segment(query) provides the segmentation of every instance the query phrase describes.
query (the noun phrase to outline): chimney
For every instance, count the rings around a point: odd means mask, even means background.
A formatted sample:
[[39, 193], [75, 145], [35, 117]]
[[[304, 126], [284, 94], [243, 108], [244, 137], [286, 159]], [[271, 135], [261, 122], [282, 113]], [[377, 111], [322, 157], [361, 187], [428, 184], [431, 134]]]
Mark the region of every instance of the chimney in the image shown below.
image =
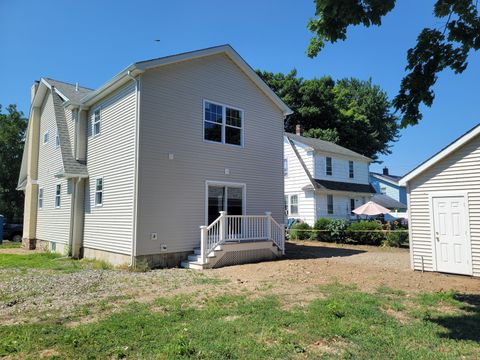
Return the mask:
[[39, 80], [35, 81], [31, 88], [31, 103], [32, 103], [36, 93], [39, 85], [39, 81], [37, 81]]
[[300, 124], [297, 124], [296, 127], [296, 135], [297, 135], [301, 136], [302, 134], [302, 128]]
[[383, 170], [383, 175], [389, 175], [389, 171], [388, 167], [384, 167]]

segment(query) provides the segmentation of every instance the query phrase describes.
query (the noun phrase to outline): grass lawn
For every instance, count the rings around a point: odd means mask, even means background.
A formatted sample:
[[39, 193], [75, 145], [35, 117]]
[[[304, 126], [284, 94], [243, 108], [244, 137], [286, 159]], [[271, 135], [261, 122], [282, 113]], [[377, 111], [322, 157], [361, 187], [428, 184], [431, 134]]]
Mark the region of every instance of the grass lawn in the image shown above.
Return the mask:
[[[480, 317], [479, 298], [449, 292], [408, 294], [398, 290], [382, 287], [371, 293], [362, 292], [353, 286], [336, 283], [315, 288], [311, 300], [300, 305], [288, 301], [280, 295], [233, 291], [236, 284], [205, 280], [201, 282], [210, 291], [185, 294], [177, 293], [140, 303], [133, 298], [128, 302], [117, 306], [117, 310], [88, 322], [72, 324], [69, 319], [51, 317], [47, 320], [35, 321], [0, 326], [0, 357], [19, 358], [70, 358], [81, 359], [104, 358], [156, 358], [163, 359], [186, 358], [213, 359], [309, 358], [386, 359], [476, 359], [480, 353]], [[5, 267], [4, 259], [12, 266], [15, 260], [25, 268], [31, 265], [44, 272], [41, 262], [64, 262], [50, 254], [34, 254], [26, 257], [0, 258], [0, 267]], [[63, 271], [71, 269], [72, 259], [57, 268], [48, 264], [47, 271]], [[204, 278], [197, 273], [179, 269], [184, 276]], [[97, 310], [93, 308], [84, 310], [86, 316]], [[77, 260], [79, 271], [87, 265]], [[215, 296], [217, 289], [232, 289], [231, 293], [219, 291]], [[133, 276], [147, 276], [144, 274], [129, 274]]]

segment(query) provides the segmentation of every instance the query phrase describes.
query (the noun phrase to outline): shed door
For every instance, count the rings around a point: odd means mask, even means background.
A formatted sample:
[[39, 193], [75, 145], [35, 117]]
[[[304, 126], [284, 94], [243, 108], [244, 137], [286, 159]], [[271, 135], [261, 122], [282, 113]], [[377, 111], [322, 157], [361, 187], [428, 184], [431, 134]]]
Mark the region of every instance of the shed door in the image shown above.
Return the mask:
[[468, 223], [466, 218], [467, 214], [466, 202], [464, 196], [457, 196], [453, 197], [433, 197], [434, 223], [434, 239], [436, 254], [436, 259], [437, 271], [443, 272], [472, 275], [471, 254], [467, 225]]

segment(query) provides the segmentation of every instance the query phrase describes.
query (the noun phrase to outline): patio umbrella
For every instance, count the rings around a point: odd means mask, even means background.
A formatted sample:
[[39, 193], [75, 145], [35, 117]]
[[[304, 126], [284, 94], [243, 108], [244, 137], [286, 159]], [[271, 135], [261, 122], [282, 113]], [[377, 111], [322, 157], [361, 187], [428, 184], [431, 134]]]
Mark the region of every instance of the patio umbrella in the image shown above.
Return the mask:
[[365, 204], [353, 210], [352, 212], [358, 215], [366, 215], [371, 216], [383, 214], [386, 214], [390, 212], [388, 209], [372, 201], [370, 201]]

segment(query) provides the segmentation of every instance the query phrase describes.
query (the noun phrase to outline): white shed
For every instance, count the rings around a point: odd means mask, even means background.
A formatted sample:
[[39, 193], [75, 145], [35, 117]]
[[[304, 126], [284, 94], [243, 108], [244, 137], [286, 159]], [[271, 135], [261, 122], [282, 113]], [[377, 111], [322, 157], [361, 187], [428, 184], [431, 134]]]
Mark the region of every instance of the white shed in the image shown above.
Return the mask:
[[400, 185], [407, 186], [407, 195], [409, 214], [411, 269], [480, 276], [480, 124], [472, 129], [400, 179]]

